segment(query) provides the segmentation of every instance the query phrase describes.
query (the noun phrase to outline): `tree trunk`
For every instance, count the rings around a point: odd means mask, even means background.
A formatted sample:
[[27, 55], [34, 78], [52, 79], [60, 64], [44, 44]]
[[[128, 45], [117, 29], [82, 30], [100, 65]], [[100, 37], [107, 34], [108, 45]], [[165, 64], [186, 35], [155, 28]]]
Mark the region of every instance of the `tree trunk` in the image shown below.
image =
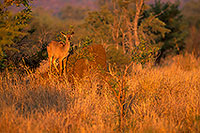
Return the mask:
[[144, 3], [144, 0], [139, 0], [141, 1], [136, 0], [136, 12], [134, 20], [134, 30], [133, 28], [134, 32], [135, 44], [137, 47], [140, 43], [139, 37], [138, 34], [138, 23], [141, 11], [142, 7]]

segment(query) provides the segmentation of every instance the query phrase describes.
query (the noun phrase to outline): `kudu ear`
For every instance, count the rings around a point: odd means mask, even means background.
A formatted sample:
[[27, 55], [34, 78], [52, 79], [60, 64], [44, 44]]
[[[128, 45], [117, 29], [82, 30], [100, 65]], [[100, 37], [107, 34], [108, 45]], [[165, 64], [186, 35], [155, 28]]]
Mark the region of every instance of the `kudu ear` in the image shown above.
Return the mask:
[[71, 32], [71, 34], [67, 34], [67, 37], [70, 41], [72, 37], [74, 33], [75, 32]]
[[75, 32], [71, 32], [71, 34], [64, 35], [66, 34], [64, 32], [60, 32], [60, 34], [64, 36], [66, 39], [67, 37], [69, 41], [70, 40], [72, 36], [74, 33]]
[[70, 40], [72, 36], [73, 36], [74, 32], [69, 33], [67, 36]]
[[65, 38], [66, 36], [64, 32], [60, 32], [60, 34], [64, 36]]

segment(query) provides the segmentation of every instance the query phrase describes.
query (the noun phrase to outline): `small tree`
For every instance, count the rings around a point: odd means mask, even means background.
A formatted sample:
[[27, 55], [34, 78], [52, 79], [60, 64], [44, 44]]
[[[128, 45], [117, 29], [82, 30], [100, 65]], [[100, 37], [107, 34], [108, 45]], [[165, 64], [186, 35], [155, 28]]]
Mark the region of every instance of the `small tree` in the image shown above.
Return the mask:
[[[106, 80], [110, 87], [111, 92], [112, 91], [118, 105], [117, 107], [119, 112], [119, 128], [121, 132], [123, 132], [125, 123], [126, 111], [125, 105], [128, 101], [127, 93], [129, 88], [127, 84], [127, 78], [129, 74], [128, 69], [133, 65], [133, 61], [143, 64], [150, 62], [154, 59], [156, 54], [160, 47], [155, 43], [157, 38], [164, 37], [166, 33], [170, 31], [165, 27], [165, 23], [159, 20], [156, 15], [152, 15], [147, 17], [143, 17], [144, 10], [147, 10], [143, 0], [139, 1], [127, 0], [126, 1], [120, 0], [113, 0], [113, 6], [110, 7], [104, 6], [103, 10], [92, 12], [87, 19], [86, 25], [88, 25], [88, 29], [92, 31], [94, 35], [96, 40], [103, 40], [104, 44], [106, 42], [112, 43], [107, 45], [107, 51], [109, 59], [110, 66], [109, 67], [109, 75], [112, 77]], [[132, 55], [132, 62], [128, 59]], [[111, 66], [116, 66], [114, 68]], [[118, 66], [114, 65], [117, 64]]]
[[112, 32], [110, 26], [111, 23], [113, 23], [113, 15], [111, 11], [105, 6], [101, 8], [100, 11], [97, 11], [89, 12], [88, 17], [86, 19], [85, 25], [84, 23], [86, 29], [90, 30], [90, 35], [96, 43], [111, 43], [112, 41]]
[[[5, 0], [4, 3], [0, 3], [0, 70], [3, 70], [9, 63], [8, 64], [8, 59], [11, 53], [11, 51], [18, 51], [15, 47], [15, 42], [17, 42], [19, 37], [22, 36], [26, 35], [25, 34], [22, 30], [27, 24], [31, 17], [31, 9], [29, 5], [28, 4], [29, 1], [27, 0]], [[7, 8], [12, 5], [20, 6], [20, 4], [21, 4], [26, 7], [26, 8], [22, 10], [15, 15], [14, 15], [10, 12], [9, 12]]]
[[[156, 50], [161, 47], [161, 43], [157, 42], [158, 39], [165, 37], [165, 33], [169, 33], [171, 31], [166, 28], [166, 24], [157, 17], [161, 14], [155, 14], [151, 13], [147, 16], [145, 12], [149, 11], [148, 10], [148, 6], [144, 4], [144, 0], [138, 0], [134, 1], [130, 0], [125, 1], [119, 0], [113, 0], [112, 3], [113, 6], [110, 6], [111, 4], [106, 4], [110, 7], [105, 6], [99, 11], [92, 12], [90, 13], [86, 23], [88, 26], [87, 28], [93, 31], [96, 40], [100, 40], [105, 43], [109, 49], [108, 45], [115, 45], [117, 50], [122, 47], [124, 54], [128, 54], [133, 56], [134, 61], [136, 61], [134, 56], [137, 52], [137, 56], [139, 56], [139, 53], [146, 52], [139, 48], [143, 47], [143, 48], [147, 49], [152, 49]], [[154, 51], [151, 51], [151, 55], [152, 54], [158, 53]], [[146, 43], [142, 43], [140, 47], [141, 41]], [[155, 57], [155, 54], [150, 57]], [[137, 57], [140, 58], [144, 58], [144, 57]], [[146, 59], [149, 60], [151, 59]]]
[[159, 0], [155, 0], [155, 3], [150, 6], [150, 9], [149, 9], [144, 12], [144, 17], [148, 18], [148, 17], [152, 15], [152, 14], [157, 16], [158, 19], [165, 23], [164, 28], [166, 28], [170, 30], [170, 32], [166, 32], [165, 35], [165, 37], [160, 37], [155, 40], [155, 41], [158, 45], [160, 42], [161, 46], [160, 52], [157, 59], [157, 63], [159, 63], [161, 58], [163, 58], [167, 55], [172, 54], [177, 54], [184, 49], [185, 45], [184, 41], [187, 34], [186, 25], [185, 21], [184, 21], [183, 17], [179, 8], [179, 2], [174, 3], [174, 4], [167, 2], [168, 3], [163, 3]]

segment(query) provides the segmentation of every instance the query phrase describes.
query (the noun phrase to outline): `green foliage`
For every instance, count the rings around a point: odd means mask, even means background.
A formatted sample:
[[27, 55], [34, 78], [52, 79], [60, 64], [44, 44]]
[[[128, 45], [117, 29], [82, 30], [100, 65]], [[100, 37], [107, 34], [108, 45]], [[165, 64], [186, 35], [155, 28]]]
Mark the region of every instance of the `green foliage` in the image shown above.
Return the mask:
[[86, 48], [90, 45], [92, 44], [93, 40], [89, 37], [88, 36], [85, 38], [80, 40], [80, 44], [79, 42], [78, 45], [74, 45], [70, 48], [70, 52], [71, 54], [76, 53], [76, 60], [83, 58], [87, 58], [90, 57], [90, 56], [87, 49]]
[[140, 45], [138, 46], [134, 46], [133, 52], [132, 55], [132, 60], [137, 63], [141, 63], [143, 65], [147, 63], [151, 63], [155, 61], [155, 58], [157, 53], [160, 48], [159, 46], [155, 45], [153, 45], [144, 40], [141, 36], [140, 39]]
[[[164, 22], [157, 18], [153, 15], [150, 12], [150, 16], [149, 16], [145, 18], [145, 17], [141, 20], [140, 20], [141, 22], [139, 28], [139, 32], [143, 37], [147, 41], [150, 43], [155, 44], [159, 42], [156, 42], [156, 41], [165, 37], [165, 34], [170, 32], [170, 31], [167, 27], [166, 29], [166, 24]], [[143, 38], [142, 40], [144, 40]], [[142, 41], [141, 43], [143, 43]]]
[[[130, 0], [124, 1], [118, 0], [113, 2], [113, 7], [103, 6], [99, 12], [95, 11], [90, 13], [86, 20], [87, 28], [92, 31], [92, 35], [95, 37], [95, 42], [102, 43], [106, 43], [107, 46], [115, 44], [116, 49], [110, 48], [107, 49], [107, 55], [109, 55], [108, 59], [111, 64], [116, 63], [121, 67], [121, 63], [122, 65], [124, 60], [127, 63], [126, 59], [122, 59], [123, 61], [119, 60], [120, 55], [124, 57], [123, 53], [124, 54], [129, 54], [129, 56], [133, 56], [137, 55], [133, 60], [139, 62], [144, 63], [147, 61], [140, 61], [145, 59], [149, 61], [149, 51], [146, 51], [146, 49], [151, 44], [152, 52], [156, 51], [159, 46], [160, 48], [162, 44], [158, 41], [164, 38], [166, 33], [170, 33], [170, 29], [167, 28], [165, 23], [155, 16], [152, 12], [148, 12], [148, 5], [143, 7], [141, 12], [147, 12], [150, 14], [144, 13], [139, 20], [138, 29], [138, 33], [141, 37], [143, 42], [141, 42], [141, 46], [137, 46], [137, 48], [133, 45], [135, 40], [134, 35], [134, 25], [135, 11], [134, 7], [135, 1]], [[130, 49], [134, 46], [134, 50]], [[121, 51], [119, 53], [118, 47]], [[139, 60], [135, 58], [142, 58]], [[139, 53], [142, 51], [143, 54]], [[156, 47], [156, 50], [153, 48]], [[132, 55], [130, 54], [135, 53]], [[115, 46], [110, 46], [113, 47]]]
[[112, 45], [111, 45], [107, 48], [107, 52], [106, 57], [108, 62], [112, 65], [116, 65], [119, 69], [124, 68], [124, 66], [129, 64], [131, 61], [131, 56], [128, 54], [126, 54], [124, 53], [122, 48], [120, 46], [117, 50], [116, 46]]
[[139, 27], [140, 41], [140, 45], [138, 46], [133, 46], [132, 56], [132, 60], [143, 65], [150, 62], [155, 62], [156, 57], [158, 52], [163, 45], [163, 43], [157, 40], [160, 40], [164, 38], [167, 33], [170, 33], [170, 31], [167, 27], [166, 29], [166, 24], [154, 15], [153, 16], [151, 12], [150, 15], [147, 17], [144, 15], [142, 19], [141, 18]]
[[173, 4], [168, 2], [169, 3], [163, 3], [159, 0], [154, 2], [156, 3], [150, 6], [152, 7], [148, 10], [144, 12], [144, 17], [148, 17], [152, 14], [156, 15], [158, 19], [165, 23], [167, 25], [163, 26], [171, 31], [166, 33], [164, 38], [162, 37], [156, 39], [156, 43], [161, 43], [162, 45], [159, 56], [157, 60], [159, 62], [162, 57], [164, 57], [169, 54], [176, 54], [183, 50], [185, 46], [185, 45], [184, 41], [187, 34], [186, 26], [187, 26], [184, 20], [180, 10], [179, 8], [179, 4], [178, 2]]
[[[0, 3], [0, 54], [1, 52], [0, 57], [1, 66], [4, 66], [9, 65], [7, 58], [5, 61], [5, 57], [9, 58], [13, 53], [19, 52], [19, 50], [15, 48], [15, 46], [16, 42], [20, 40], [25, 34], [23, 31], [23, 28], [27, 26], [28, 23], [31, 18], [31, 9], [32, 8], [28, 7], [20, 11], [16, 14], [14, 15], [10, 12], [8, 11], [7, 6], [13, 4], [8, 2], [2, 3], [4, 4]], [[15, 5], [19, 4], [19, 1], [12, 1]], [[27, 6], [26, 3], [23, 3], [23, 4]], [[6, 54], [7, 56], [4, 55]]]
[[31, 0], [4, 0], [4, 2], [6, 6], [10, 6], [15, 5], [19, 7], [21, 4], [26, 7], [30, 7], [29, 2], [33, 1]]
[[6, 64], [7, 58], [6, 60], [6, 56], [2, 49], [0, 47], [0, 71], [4, 70], [6, 67], [5, 62]]
[[106, 7], [102, 7], [100, 11], [97, 11], [89, 12], [88, 17], [86, 19], [85, 25], [86, 29], [87, 29], [91, 31], [92, 38], [93, 38], [95, 42], [100, 43], [103, 41], [103, 42], [107, 42], [111, 41], [112, 37], [111, 27], [110, 26], [112, 22], [113, 24], [113, 15], [111, 11]]
[[[131, 56], [130, 55], [126, 53], [126, 49], [130, 49], [127, 46], [125, 49], [125, 45], [129, 46], [128, 45], [128, 40], [126, 35], [128, 31], [127, 25], [127, 20], [128, 20], [125, 15], [125, 13], [128, 17], [132, 17], [130, 13], [133, 10], [130, 9], [130, 12], [128, 10], [128, 16], [126, 13], [121, 10], [123, 10], [119, 3], [117, 3], [117, 8], [115, 11], [110, 7], [103, 5], [99, 11], [94, 11], [89, 13], [88, 17], [86, 18], [86, 22], [85, 24], [87, 29], [89, 29], [91, 36], [95, 43], [104, 43], [106, 46], [106, 53], [107, 61], [112, 65], [116, 65], [117, 68], [120, 69], [124, 68], [124, 66], [129, 64], [131, 60]], [[123, 45], [124, 47], [121, 46]]]
[[85, 37], [85, 38], [81, 40], [78, 47], [87, 47], [87, 46], [92, 44], [93, 42], [93, 40], [88, 36]]
[[25, 34], [20, 30], [26, 26], [28, 21], [29, 21], [31, 17], [30, 13], [30, 9], [25, 9], [19, 12], [15, 15], [14, 15], [5, 8], [3, 4], [1, 4], [0, 7], [0, 25], [0, 46], [3, 47], [2, 45], [6, 46], [5, 45], [9, 46], [14, 43], [14, 39], [19, 36]]

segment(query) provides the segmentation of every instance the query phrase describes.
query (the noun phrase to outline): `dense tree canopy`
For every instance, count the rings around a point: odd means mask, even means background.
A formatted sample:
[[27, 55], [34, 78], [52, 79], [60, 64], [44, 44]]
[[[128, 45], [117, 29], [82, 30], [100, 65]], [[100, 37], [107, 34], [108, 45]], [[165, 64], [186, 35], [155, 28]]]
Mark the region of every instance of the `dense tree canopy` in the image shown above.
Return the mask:
[[[156, 0], [154, 4], [148, 5], [142, 0], [134, 1], [136, 0], [113, 0], [99, 1], [100, 9], [90, 11], [86, 8], [74, 7], [70, 5], [67, 5], [58, 12], [58, 14], [51, 14], [44, 10], [38, 9], [34, 9], [32, 15], [30, 6], [28, 3], [32, 0], [6, 0], [1, 4], [0, 37], [0, 60], [1, 68], [8, 66], [12, 62], [17, 63], [22, 57], [26, 58], [29, 62], [33, 61], [39, 63], [39, 60], [47, 58], [46, 54], [42, 54], [42, 57], [37, 54], [42, 52], [41, 51], [45, 52], [47, 44], [52, 40], [56, 40], [59, 34], [59, 32], [68, 30], [69, 25], [73, 25], [75, 34], [72, 39], [72, 43], [81, 44], [88, 44], [88, 42], [92, 43], [103, 44], [108, 54], [108, 62], [117, 63], [119, 67], [129, 63], [131, 59], [140, 63], [144, 63], [150, 61], [150, 58], [157, 58], [157, 61], [169, 54], [179, 54], [185, 47], [185, 38], [187, 34], [186, 25], [179, 7], [179, 3], [163, 3], [159, 0]], [[193, 20], [188, 14], [194, 14], [192, 12], [198, 11], [191, 8], [198, 4], [198, 1], [193, 1], [189, 4], [186, 4], [182, 11], [191, 24], [198, 25], [198, 17], [194, 18], [194, 22], [189, 20]], [[17, 7], [20, 6], [20, 11], [15, 14], [9, 11], [9, 6], [13, 6]], [[122, 56], [123, 61], [118, 61], [117, 52]], [[127, 57], [127, 61], [123, 59]], [[37, 63], [29, 63], [33, 65]], [[112, 55], [108, 53], [113, 53]]]
[[[31, 9], [29, 5], [28, 4], [29, 1], [25, 0], [5, 0], [4, 3], [0, 3], [0, 68], [2, 68], [6, 67], [6, 62], [8, 58], [6, 58], [6, 57], [9, 53], [11, 57], [13, 54], [13, 52], [17, 52], [18, 51], [15, 47], [16, 42], [20, 40], [18, 39], [26, 34], [23, 32], [23, 28], [27, 25], [31, 17]], [[20, 6], [20, 4], [24, 5], [25, 9], [24, 7], [22, 10], [15, 14], [11, 13], [8, 9], [9, 6], [13, 5]]]
[[158, 38], [156, 39], [156, 43], [162, 43], [162, 44], [159, 57], [157, 60], [159, 62], [161, 58], [166, 56], [167, 55], [172, 54], [176, 54], [183, 50], [185, 46], [185, 38], [187, 34], [187, 26], [182, 14], [179, 8], [179, 2], [175, 3], [163, 3], [159, 0], [154, 2], [156, 3], [154, 4], [152, 4], [150, 9], [146, 11], [145, 10], [144, 16], [149, 16], [152, 14], [157, 15], [157, 18], [163, 22], [165, 23], [165, 27], [171, 31], [167, 33], [166, 33], [164, 38]]
[[[117, 49], [121, 46], [125, 54], [129, 54], [130, 56], [134, 56], [134, 61], [136, 53], [141, 52], [139, 46], [140, 42], [145, 42], [145, 44], [140, 44], [145, 46], [145, 49], [149, 49], [149, 51], [145, 51], [150, 54], [151, 53], [153, 57], [156, 52], [157, 48], [152, 47], [161, 47], [161, 43], [156, 40], [160, 39], [165, 38], [166, 33], [170, 33], [170, 30], [163, 21], [158, 18], [155, 13], [151, 12], [147, 15], [148, 9], [146, 4], [141, 1], [136, 2], [131, 0], [125, 1], [115, 0], [111, 5], [107, 3], [107, 6], [103, 6], [100, 11], [90, 12], [86, 22], [87, 27], [91, 32], [97, 42], [100, 43], [106, 44], [106, 46], [115, 45]], [[141, 59], [147, 58], [147, 56], [143, 57], [142, 58], [143, 54], [136, 54], [140, 57], [137, 57]], [[137, 10], [134, 9], [137, 7]], [[132, 55], [130, 54], [135, 53]]]

